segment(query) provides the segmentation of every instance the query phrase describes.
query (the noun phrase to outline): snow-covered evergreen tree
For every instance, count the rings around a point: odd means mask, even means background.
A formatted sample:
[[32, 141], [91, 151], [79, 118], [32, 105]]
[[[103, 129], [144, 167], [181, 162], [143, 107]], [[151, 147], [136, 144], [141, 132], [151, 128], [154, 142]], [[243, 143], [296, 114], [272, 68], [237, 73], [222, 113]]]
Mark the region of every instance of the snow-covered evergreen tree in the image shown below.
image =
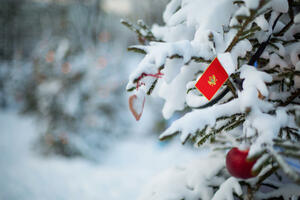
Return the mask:
[[[151, 29], [139, 20], [136, 25], [124, 20], [120, 21], [136, 33], [142, 45], [131, 46], [127, 49], [146, 55], [130, 76], [127, 90], [133, 94], [129, 99], [130, 108], [137, 120], [141, 117], [148, 95], [159, 97], [166, 100], [161, 112], [165, 118], [170, 119], [177, 110], [185, 113], [160, 135], [161, 141], [180, 133], [181, 143], [192, 142], [196, 147], [209, 149], [204, 155], [188, 164], [183, 163], [181, 167], [170, 169], [156, 176], [141, 195], [140, 200], [189, 200], [208, 199], [219, 200], [242, 199], [298, 199], [300, 195], [300, 134], [299, 129], [300, 119], [300, 17], [298, 0], [218, 0], [214, 1], [200, 0], [171, 0], [163, 13], [164, 26], [153, 25]], [[215, 57], [219, 59], [229, 77], [213, 99], [209, 101], [196, 89], [195, 84]]]

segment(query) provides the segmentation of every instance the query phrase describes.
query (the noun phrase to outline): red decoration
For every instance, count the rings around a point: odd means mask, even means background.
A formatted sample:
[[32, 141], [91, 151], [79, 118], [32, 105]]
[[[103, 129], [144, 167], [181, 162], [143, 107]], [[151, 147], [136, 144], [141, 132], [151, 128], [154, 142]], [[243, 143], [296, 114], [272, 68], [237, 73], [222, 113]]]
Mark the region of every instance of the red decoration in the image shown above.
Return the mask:
[[227, 73], [219, 61], [218, 58], [215, 58], [202, 75], [199, 79], [195, 85], [198, 90], [209, 100], [215, 95], [220, 88], [228, 78], [228, 74]]
[[226, 157], [226, 166], [230, 174], [235, 177], [245, 179], [251, 178], [256, 176], [256, 174], [254, 174], [251, 172], [252, 168], [256, 161], [257, 160], [251, 161], [247, 160], [249, 149], [245, 150], [241, 150], [235, 147], [236, 148], [232, 148], [228, 153]]
[[145, 76], [150, 76], [156, 78], [162, 78], [162, 74], [163, 76], [164, 74], [160, 72], [160, 70], [158, 70], [158, 72], [156, 74], [152, 74], [142, 73], [138, 78], [136, 83], [136, 87], [137, 91], [138, 89], [141, 85], [145, 85], [145, 83], [141, 82], [140, 82], [142, 78], [147, 77]]
[[[129, 97], [129, 106], [130, 110], [135, 118], [138, 122], [142, 114], [145, 102], [145, 96], [143, 99], [142, 105], [141, 103], [140, 106], [138, 106], [136, 105], [142, 102], [138, 102], [141, 100], [135, 95], [133, 95]], [[138, 110], [139, 109], [141, 110]]]

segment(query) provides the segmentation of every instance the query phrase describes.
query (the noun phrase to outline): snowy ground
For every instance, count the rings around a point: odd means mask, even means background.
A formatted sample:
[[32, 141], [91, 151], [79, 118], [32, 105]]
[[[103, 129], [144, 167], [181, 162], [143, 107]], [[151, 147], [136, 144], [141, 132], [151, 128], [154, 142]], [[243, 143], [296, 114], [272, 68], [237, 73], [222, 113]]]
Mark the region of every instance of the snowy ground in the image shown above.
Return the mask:
[[161, 170], [181, 162], [189, 160], [197, 155], [193, 152], [182, 146], [178, 140], [173, 144], [165, 146], [160, 145], [158, 141], [152, 138], [147, 139], [140, 137], [132, 137], [120, 143], [118, 147], [109, 152], [104, 163], [100, 164], [91, 163], [81, 159], [66, 159], [58, 157], [44, 158], [39, 156], [31, 150], [31, 145], [37, 134], [35, 131], [34, 121], [29, 118], [22, 117], [12, 112], [0, 112], [0, 150], [1, 154], [0, 159], [0, 200], [7, 200], [78, 200], [113, 200], [117, 199], [128, 200], [132, 200], [136, 199], [144, 185], [148, 182], [150, 178]]

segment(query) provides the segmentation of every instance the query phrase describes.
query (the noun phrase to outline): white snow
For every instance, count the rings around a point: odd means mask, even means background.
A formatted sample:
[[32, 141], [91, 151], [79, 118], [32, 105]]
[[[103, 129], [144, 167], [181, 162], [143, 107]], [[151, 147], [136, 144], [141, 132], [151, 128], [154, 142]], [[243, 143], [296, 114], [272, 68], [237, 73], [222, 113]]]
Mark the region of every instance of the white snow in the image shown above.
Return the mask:
[[268, 31], [269, 29], [269, 24], [265, 18], [264, 15], [261, 15], [256, 18], [255, 19], [255, 23], [264, 31]]
[[300, 22], [300, 13], [299, 13], [295, 15], [294, 19], [294, 23], [299, 24]]
[[240, 185], [237, 179], [233, 177], [228, 178], [225, 182], [221, 184], [220, 189], [217, 191], [212, 199], [213, 200], [234, 200], [233, 193], [237, 193], [235, 194], [240, 195], [242, 194], [242, 190]]
[[199, 130], [203, 129], [206, 125], [213, 126], [215, 123], [217, 118], [221, 116], [229, 116], [237, 113], [240, 111], [239, 106], [239, 99], [235, 99], [225, 104], [212, 106], [205, 109], [195, 110], [189, 113], [188, 113], [179, 119], [173, 122], [172, 125], [161, 134], [160, 137], [161, 138], [172, 135], [179, 131], [181, 132], [181, 141], [185, 141], [187, 137], [191, 134], [195, 133], [198, 129]]
[[163, 14], [163, 18], [166, 24], [167, 23], [168, 25], [168, 21], [169, 19], [176, 11], [181, 5], [181, 0], [171, 0], [166, 7], [166, 8]]
[[228, 75], [229, 76], [234, 72], [236, 68], [235, 66], [236, 66], [233, 62], [233, 60], [231, 54], [228, 52], [224, 53], [219, 53], [217, 56], [217, 57], [221, 64], [224, 68]]
[[181, 69], [179, 74], [174, 78], [170, 84], [163, 82], [159, 89], [159, 93], [158, 93], [160, 97], [166, 100], [162, 111], [164, 118], [168, 119], [173, 115], [174, 111], [179, 110], [183, 110], [185, 105], [186, 93], [186, 85], [190, 79], [191, 76], [197, 72], [198, 68], [197, 66], [188, 66], [184, 65]]
[[300, 52], [300, 43], [299, 42], [297, 43], [293, 43], [289, 48], [290, 50], [289, 54], [290, 52], [290, 58], [293, 65], [296, 66], [299, 61], [299, 56], [298, 56]]
[[288, 2], [287, 0], [272, 0], [271, 3], [273, 10], [279, 12], [284, 13], [288, 12], [289, 7]]
[[264, 72], [258, 71], [255, 67], [248, 65], [243, 65], [241, 69], [241, 72], [240, 77], [244, 79], [245, 79], [243, 83], [243, 89], [247, 89], [251, 87], [255, 87], [256, 89], [260, 91], [260, 93], [264, 96], [268, 96], [269, 93], [267, 87], [265, 83], [268, 83], [272, 81], [272, 76]]
[[1, 128], [0, 141], [0, 150], [2, 155], [0, 157], [0, 199], [21, 200], [38, 200], [42, 199], [47, 200], [57, 199], [68, 200], [83, 200], [101, 199], [118, 200], [120, 199], [127, 200], [137, 199], [139, 192], [151, 177], [170, 166], [189, 161], [200, 155], [177, 143], [166, 144], [158, 142], [155, 138], [135, 135], [123, 141], [118, 141], [118, 145], [112, 145], [112, 150], [104, 154], [98, 155], [103, 157], [101, 163], [94, 163], [79, 158], [69, 159], [61, 157], [43, 157], [35, 152], [33, 145], [38, 135], [35, 126], [35, 122], [32, 118], [18, 116], [15, 112], [0, 112], [0, 124]]
[[234, 61], [234, 64], [237, 65], [238, 61], [237, 62], [238, 57], [243, 57], [245, 56], [247, 52], [252, 50], [252, 46], [250, 42], [248, 41], [250, 40], [245, 39], [243, 40], [238, 42], [234, 47], [231, 52], [233, 61]]
[[[203, 105], [208, 102], [207, 98], [203, 96], [200, 95], [198, 91], [194, 92], [196, 91], [190, 91], [186, 96], [186, 102], [188, 106], [193, 107], [198, 107], [202, 105]], [[196, 93], [198, 94], [195, 94]]]
[[251, 9], [255, 9], [259, 6], [259, 2], [261, 1], [258, 0], [244, 0], [245, 3], [247, 7]]
[[283, 69], [287, 67], [289, 65], [285, 62], [286, 61], [282, 59], [275, 53], [274, 53], [270, 55], [270, 62], [268, 64], [269, 67], [272, 68], [276, 66], [277, 65], [278, 65]]
[[192, 40], [194, 36], [195, 32], [195, 28], [190, 26], [189, 27], [183, 24], [177, 24], [179, 25], [169, 27], [165, 26], [161, 26], [154, 24], [151, 30], [155, 37], [167, 42], [173, 42], [183, 40]]
[[252, 125], [257, 131], [259, 135], [258, 136], [256, 140], [251, 146], [249, 153], [249, 157], [250, 157], [261, 151], [263, 145], [273, 146], [273, 140], [277, 135], [281, 127], [283, 127], [287, 125], [288, 121], [288, 116], [284, 110], [277, 110], [276, 112], [276, 116], [272, 116], [270, 115], [257, 112], [256, 113], [252, 113], [250, 119], [248, 119], [252, 121]]
[[153, 42], [148, 46], [136, 46], [139, 48], [143, 49], [148, 53], [140, 63], [135, 71], [130, 75], [129, 82], [127, 86], [127, 90], [128, 89], [135, 86], [134, 81], [136, 79], [143, 73], [145, 73], [154, 74], [158, 72], [159, 67], [160, 67], [165, 63], [167, 58], [176, 54], [178, 55], [182, 55], [184, 63], [188, 62], [190, 59], [194, 54], [193, 48], [192, 47], [189, 41], [185, 40], [181, 41], [172, 43], [161, 43]]
[[242, 6], [235, 12], [235, 16], [248, 16], [246, 17], [250, 16], [250, 12], [248, 8], [244, 6]]
[[235, 8], [231, 1], [225, 0], [212, 1], [206, 0], [205, 2], [201, 0], [182, 0], [181, 3], [181, 9], [174, 13], [174, 11], [178, 6], [178, 1], [172, 1], [172, 9], [168, 9], [164, 14], [164, 18], [168, 26], [173, 26], [183, 22], [187, 24], [187, 26], [195, 26], [199, 29], [204, 30], [208, 30], [206, 29], [217, 31], [221, 31], [222, 25], [227, 24], [229, 20], [231, 14]]
[[189, 163], [182, 166], [174, 167], [162, 172], [154, 178], [142, 192], [138, 200], [165, 200], [188, 199], [196, 199], [211, 200], [213, 195], [213, 189], [209, 186], [216, 185], [220, 185], [225, 179], [216, 177], [216, 175], [224, 166], [224, 155], [215, 156], [211, 155], [211, 157], [201, 156]]
[[162, 71], [164, 74], [163, 80], [167, 83], [169, 84], [180, 72], [181, 71], [181, 67], [185, 64], [184, 63], [182, 59], [167, 59], [166, 61], [164, 70]]

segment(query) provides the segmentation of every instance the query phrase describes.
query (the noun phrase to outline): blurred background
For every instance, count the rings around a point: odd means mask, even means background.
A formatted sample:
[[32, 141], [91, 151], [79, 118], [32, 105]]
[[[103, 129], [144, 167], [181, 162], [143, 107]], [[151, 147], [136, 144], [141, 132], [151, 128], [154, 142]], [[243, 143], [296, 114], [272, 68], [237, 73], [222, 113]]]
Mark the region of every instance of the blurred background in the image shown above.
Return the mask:
[[65, 199], [136, 199], [142, 187], [150, 177], [169, 166], [189, 159], [194, 153], [187, 148], [180, 146], [179, 142], [171, 143], [159, 142], [157, 136], [169, 123], [162, 119], [160, 111], [162, 102], [148, 98], [142, 119], [137, 123], [131, 115], [128, 108], [128, 95], [125, 89], [129, 74], [142, 58], [138, 55], [126, 51], [127, 47], [138, 43], [135, 34], [120, 24], [121, 17], [133, 22], [142, 19], [149, 25], [154, 23], [162, 24], [162, 13], [168, 0], [0, 0], [0, 171], [0, 200]]

